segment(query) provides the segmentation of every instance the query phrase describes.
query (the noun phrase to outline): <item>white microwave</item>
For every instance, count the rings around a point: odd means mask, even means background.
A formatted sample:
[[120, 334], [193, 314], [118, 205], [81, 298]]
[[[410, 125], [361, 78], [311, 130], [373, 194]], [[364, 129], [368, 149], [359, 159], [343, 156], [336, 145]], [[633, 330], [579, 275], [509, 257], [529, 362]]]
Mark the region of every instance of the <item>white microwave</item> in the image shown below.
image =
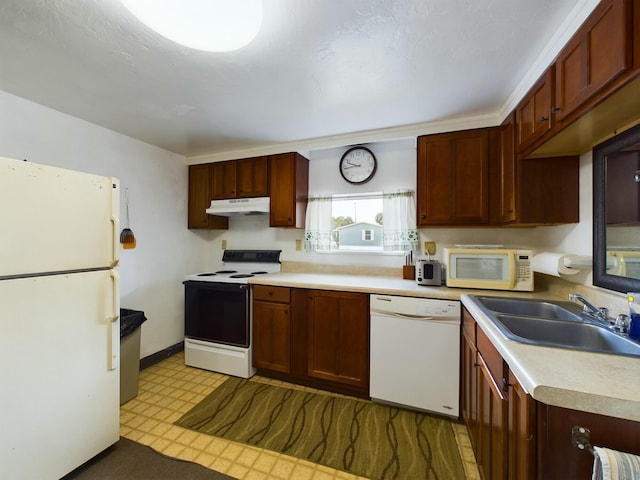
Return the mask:
[[[632, 278], [640, 279], [640, 251], [634, 250], [607, 250], [607, 274], [612, 274]], [[618, 261], [611, 262], [609, 261], [612, 256]]]
[[534, 291], [533, 273], [531, 263], [533, 252], [529, 250], [494, 248], [453, 248], [444, 250], [446, 269], [446, 286], [454, 287], [517, 291]]

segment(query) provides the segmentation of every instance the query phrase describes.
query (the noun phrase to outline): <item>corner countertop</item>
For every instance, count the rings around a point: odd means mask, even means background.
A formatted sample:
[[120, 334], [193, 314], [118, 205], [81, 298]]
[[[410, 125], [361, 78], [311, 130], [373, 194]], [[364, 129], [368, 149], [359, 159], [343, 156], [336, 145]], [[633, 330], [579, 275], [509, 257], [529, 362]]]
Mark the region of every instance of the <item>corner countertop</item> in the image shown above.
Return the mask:
[[492, 342], [522, 386], [533, 398], [545, 404], [616, 417], [640, 422], [640, 382], [638, 378], [640, 371], [640, 359], [638, 358], [524, 344], [507, 339], [477, 305], [466, 295], [462, 295], [461, 300], [463, 304], [476, 320], [478, 325]]
[[636, 358], [522, 344], [508, 340], [466, 295], [484, 295], [538, 298], [551, 298], [548, 292], [510, 292], [448, 288], [444, 286], [420, 286], [413, 281], [395, 277], [322, 273], [289, 273], [285, 272], [265, 275], [249, 279], [249, 284], [328, 290], [333, 290], [372, 294], [398, 295], [425, 298], [460, 300], [473, 316], [500, 353], [525, 390], [536, 400], [546, 404], [631, 420], [640, 421], [640, 359]]

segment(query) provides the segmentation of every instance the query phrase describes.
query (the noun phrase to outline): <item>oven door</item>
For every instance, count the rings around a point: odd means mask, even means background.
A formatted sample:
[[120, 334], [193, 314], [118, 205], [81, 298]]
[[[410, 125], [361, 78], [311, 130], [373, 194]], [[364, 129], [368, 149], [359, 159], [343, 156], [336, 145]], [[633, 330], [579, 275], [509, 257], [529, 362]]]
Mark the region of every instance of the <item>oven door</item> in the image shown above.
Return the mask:
[[249, 316], [248, 285], [210, 282], [185, 281], [185, 337], [217, 343], [249, 348]]

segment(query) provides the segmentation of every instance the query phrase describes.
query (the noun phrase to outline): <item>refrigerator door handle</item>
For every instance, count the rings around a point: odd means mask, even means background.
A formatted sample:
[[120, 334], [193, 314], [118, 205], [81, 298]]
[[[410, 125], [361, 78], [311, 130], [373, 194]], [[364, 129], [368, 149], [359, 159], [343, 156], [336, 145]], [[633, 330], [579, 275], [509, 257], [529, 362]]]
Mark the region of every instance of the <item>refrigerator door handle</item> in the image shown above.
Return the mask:
[[112, 227], [112, 243], [113, 247], [112, 254], [112, 263], [110, 267], [114, 267], [118, 265], [119, 261], [119, 228], [120, 188], [119, 179], [111, 177], [112, 190], [111, 201], [111, 212], [110, 219]]
[[119, 276], [117, 270], [111, 270], [110, 274], [112, 282], [112, 314], [108, 321], [108, 362], [107, 367], [109, 371], [114, 370], [118, 367], [119, 363], [120, 335], [119, 320], [120, 315], [119, 300]]

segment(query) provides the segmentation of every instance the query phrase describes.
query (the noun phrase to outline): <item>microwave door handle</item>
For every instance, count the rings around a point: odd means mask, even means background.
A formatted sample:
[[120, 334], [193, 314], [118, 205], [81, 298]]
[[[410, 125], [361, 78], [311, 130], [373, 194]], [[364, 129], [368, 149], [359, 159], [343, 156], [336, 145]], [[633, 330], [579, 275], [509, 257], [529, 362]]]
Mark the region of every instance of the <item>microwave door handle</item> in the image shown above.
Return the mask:
[[514, 289], [516, 285], [516, 267], [517, 259], [516, 261], [517, 253], [518, 252], [513, 252], [512, 255], [511, 260], [509, 263], [509, 277], [510, 281], [509, 286], [510, 289]]

